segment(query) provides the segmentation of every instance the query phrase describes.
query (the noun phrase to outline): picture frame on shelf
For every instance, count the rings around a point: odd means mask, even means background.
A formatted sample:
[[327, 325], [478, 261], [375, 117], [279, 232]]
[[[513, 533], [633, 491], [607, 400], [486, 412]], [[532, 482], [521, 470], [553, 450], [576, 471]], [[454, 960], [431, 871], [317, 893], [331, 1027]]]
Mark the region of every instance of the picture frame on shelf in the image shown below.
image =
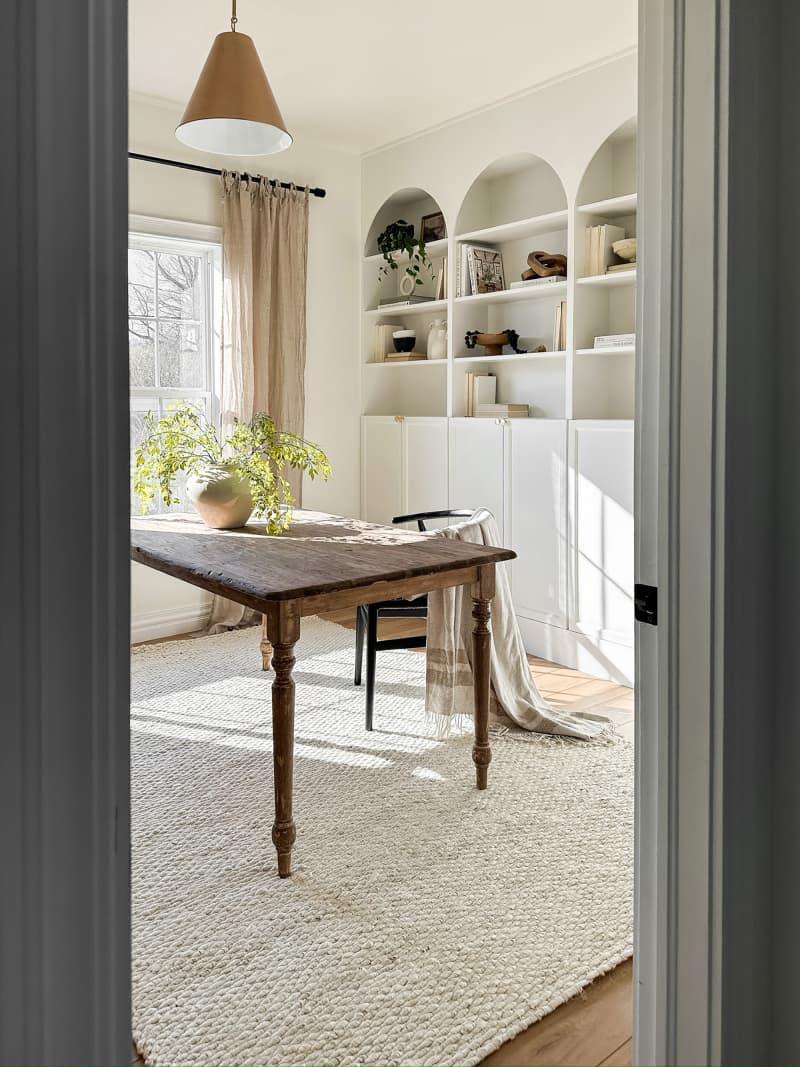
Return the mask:
[[423, 216], [420, 223], [420, 241], [425, 244], [431, 242], [445, 239], [447, 235], [446, 229], [446, 225], [443, 213], [440, 211]]
[[468, 260], [472, 290], [473, 294], [479, 294], [497, 292], [505, 290], [505, 282], [502, 252], [495, 249], [471, 247], [468, 253]]

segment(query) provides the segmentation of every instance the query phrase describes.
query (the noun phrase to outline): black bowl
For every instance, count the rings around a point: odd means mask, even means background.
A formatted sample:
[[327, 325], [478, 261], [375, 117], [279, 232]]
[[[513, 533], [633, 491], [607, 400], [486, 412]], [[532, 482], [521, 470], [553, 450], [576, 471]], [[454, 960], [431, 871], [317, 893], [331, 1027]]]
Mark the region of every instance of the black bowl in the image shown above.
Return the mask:
[[407, 337], [393, 338], [393, 343], [395, 350], [397, 353], [413, 351], [416, 341], [416, 337], [414, 336]]

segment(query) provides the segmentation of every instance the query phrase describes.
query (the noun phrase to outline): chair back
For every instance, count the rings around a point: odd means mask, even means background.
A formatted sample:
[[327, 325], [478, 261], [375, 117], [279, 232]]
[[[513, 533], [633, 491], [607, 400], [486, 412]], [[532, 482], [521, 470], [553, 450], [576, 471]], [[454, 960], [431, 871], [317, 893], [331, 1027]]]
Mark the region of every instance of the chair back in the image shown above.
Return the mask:
[[474, 513], [474, 509], [446, 509], [441, 510], [416, 513], [407, 515], [394, 517], [391, 522], [394, 524], [402, 524], [410, 522], [416, 522], [420, 532], [427, 532], [426, 521], [447, 518], [463, 518], [472, 516]]

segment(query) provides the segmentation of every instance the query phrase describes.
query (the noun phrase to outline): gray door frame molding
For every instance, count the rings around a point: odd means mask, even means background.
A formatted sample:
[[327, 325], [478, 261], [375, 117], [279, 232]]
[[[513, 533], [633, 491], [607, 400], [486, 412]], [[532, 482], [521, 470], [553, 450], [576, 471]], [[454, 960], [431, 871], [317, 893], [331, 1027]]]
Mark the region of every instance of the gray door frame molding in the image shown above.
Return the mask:
[[0, 50], [0, 126], [4, 134], [4, 162], [0, 170], [0, 299], [3, 328], [3, 384], [0, 421], [0, 483], [3, 487], [0, 556], [0, 676], [3, 680], [0, 752], [0, 1063], [130, 1064], [129, 749], [128, 379], [126, 321], [127, 136], [127, 4], [97, 0], [12, 0], [4, 6]]
[[800, 422], [798, 415], [800, 184], [800, 70], [796, 57], [800, 12], [792, 0], [640, 0], [640, 158], [636, 504], [636, 580], [659, 587], [659, 626], [637, 625], [637, 885], [634, 1062], [644, 1064], [794, 1063], [800, 1061], [796, 956], [800, 935], [796, 888], [800, 874], [800, 778], [795, 770], [800, 741], [797, 599], [800, 594]]

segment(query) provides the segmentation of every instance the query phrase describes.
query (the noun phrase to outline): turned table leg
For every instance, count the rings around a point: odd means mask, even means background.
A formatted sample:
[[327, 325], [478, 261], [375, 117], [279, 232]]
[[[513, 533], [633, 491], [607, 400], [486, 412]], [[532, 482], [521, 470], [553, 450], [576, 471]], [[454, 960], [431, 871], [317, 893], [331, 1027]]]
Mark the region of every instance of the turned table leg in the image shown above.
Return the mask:
[[487, 788], [488, 769], [492, 756], [489, 740], [490, 667], [491, 632], [489, 626], [491, 611], [491, 602], [495, 588], [495, 568], [494, 564], [480, 568], [478, 581], [472, 585], [473, 618], [474, 740], [472, 755], [476, 770], [476, 781], [479, 791]]
[[268, 633], [273, 649], [272, 659], [275, 675], [272, 687], [273, 758], [274, 770], [275, 816], [272, 832], [272, 839], [277, 851], [279, 877], [290, 877], [292, 847], [296, 838], [296, 828], [292, 813], [295, 698], [295, 685], [292, 674], [295, 663], [294, 648], [300, 634], [300, 615], [297, 601], [289, 601], [276, 604], [268, 619]]
[[262, 658], [262, 671], [269, 671], [271, 663], [273, 651], [272, 645], [268, 637], [268, 620], [266, 615], [262, 615], [262, 635], [260, 647]]

